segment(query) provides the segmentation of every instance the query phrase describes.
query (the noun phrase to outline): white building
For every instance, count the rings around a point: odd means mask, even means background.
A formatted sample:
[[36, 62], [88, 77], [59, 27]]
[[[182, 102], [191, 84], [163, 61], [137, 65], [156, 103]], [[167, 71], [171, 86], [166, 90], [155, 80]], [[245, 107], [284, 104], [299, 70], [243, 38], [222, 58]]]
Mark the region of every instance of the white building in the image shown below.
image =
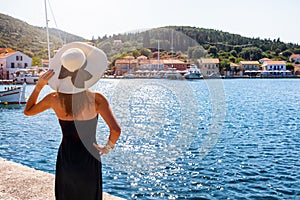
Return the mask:
[[291, 72], [289, 71], [287, 71], [286, 68], [286, 62], [284, 61], [277, 61], [271, 60], [269, 61], [265, 61], [262, 66], [262, 74], [265, 76], [281, 76], [286, 75]]
[[200, 58], [202, 59], [198, 60], [199, 64], [199, 67], [202, 75], [205, 76], [216, 76], [220, 75], [219, 68], [220, 64], [219, 59], [213, 58]]
[[19, 69], [23, 69], [31, 67], [32, 63], [32, 58], [21, 52], [12, 50], [8, 48], [9, 49], [4, 48], [6, 49], [0, 49], [0, 78], [4, 79], [8, 79], [12, 80], [14, 78], [13, 76], [15, 72]]

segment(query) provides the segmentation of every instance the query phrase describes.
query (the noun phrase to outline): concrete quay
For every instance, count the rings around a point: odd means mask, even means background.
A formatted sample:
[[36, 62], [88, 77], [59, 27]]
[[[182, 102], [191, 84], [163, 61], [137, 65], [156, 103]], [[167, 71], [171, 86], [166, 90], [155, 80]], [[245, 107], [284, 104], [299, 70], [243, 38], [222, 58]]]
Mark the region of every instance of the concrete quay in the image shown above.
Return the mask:
[[[48, 173], [33, 169], [29, 167], [13, 162], [0, 158], [0, 199], [3, 200], [55, 200], [54, 191], [54, 182], [55, 178], [53, 174]], [[123, 200], [123, 198], [116, 197], [111, 195], [107, 193], [103, 193], [103, 200]]]

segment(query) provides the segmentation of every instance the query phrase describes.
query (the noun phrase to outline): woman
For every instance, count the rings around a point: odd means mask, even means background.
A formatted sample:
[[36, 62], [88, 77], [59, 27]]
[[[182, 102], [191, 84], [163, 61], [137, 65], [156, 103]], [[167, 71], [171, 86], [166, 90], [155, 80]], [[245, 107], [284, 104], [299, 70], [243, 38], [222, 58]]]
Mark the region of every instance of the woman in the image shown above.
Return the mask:
[[[108, 153], [112, 150], [120, 135], [121, 130], [110, 108], [108, 101], [102, 94], [89, 91], [88, 88], [95, 84], [101, 76], [107, 65], [106, 55], [100, 50], [87, 44], [77, 42], [65, 45], [54, 57], [50, 64], [50, 69], [40, 77], [34, 89], [27, 102], [24, 112], [25, 115], [30, 116], [35, 115], [49, 109], [53, 109], [58, 119], [63, 135], [62, 141], [58, 152], [56, 166], [55, 191], [56, 199], [70, 200], [83, 199], [87, 200], [102, 199], [102, 177], [100, 156]], [[107, 124], [110, 130], [110, 134], [106, 146], [101, 146], [96, 144], [96, 130], [99, 113]], [[39, 94], [43, 88], [48, 83], [55, 91], [46, 95], [44, 98], [37, 102]]]

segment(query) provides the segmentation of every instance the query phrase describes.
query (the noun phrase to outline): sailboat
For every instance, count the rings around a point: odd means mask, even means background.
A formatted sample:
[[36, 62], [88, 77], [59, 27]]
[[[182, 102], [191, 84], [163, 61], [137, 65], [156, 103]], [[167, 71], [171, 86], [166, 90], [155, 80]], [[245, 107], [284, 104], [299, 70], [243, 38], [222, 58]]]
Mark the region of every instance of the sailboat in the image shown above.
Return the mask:
[[[26, 88], [26, 83], [24, 82], [22, 86], [15, 86], [5, 85], [1, 91], [0, 89], [0, 104], [8, 105], [11, 104], [26, 104], [25, 92]], [[44, 0], [45, 7], [46, 23], [47, 42], [48, 46], [48, 58], [50, 62], [50, 43], [48, 25], [47, 6], [47, 0]]]
[[167, 70], [164, 76], [166, 79], [177, 80], [182, 80], [184, 79], [182, 75], [175, 70], [173, 62], [173, 55], [174, 51], [173, 42], [173, 36], [174, 30], [172, 30], [171, 39], [171, 59], [172, 67]]

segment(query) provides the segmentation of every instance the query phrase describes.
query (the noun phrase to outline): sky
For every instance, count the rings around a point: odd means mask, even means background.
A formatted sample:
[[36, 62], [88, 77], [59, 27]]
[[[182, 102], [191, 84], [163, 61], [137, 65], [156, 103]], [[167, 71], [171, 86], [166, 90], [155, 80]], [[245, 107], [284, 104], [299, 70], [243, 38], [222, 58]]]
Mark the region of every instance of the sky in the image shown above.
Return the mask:
[[[299, 10], [300, 6], [300, 0], [210, 0], [206, 1], [202, 0], [75, 0], [47, 0], [49, 27], [55, 28], [89, 39], [127, 32], [155, 28], [172, 25], [183, 26], [189, 26], [219, 30], [244, 36], [265, 39], [279, 39], [284, 42], [290, 42], [300, 44]], [[26, 22], [31, 25], [38, 26], [46, 26], [46, 22], [44, 0], [0, 0], [0, 13], [8, 15]]]

